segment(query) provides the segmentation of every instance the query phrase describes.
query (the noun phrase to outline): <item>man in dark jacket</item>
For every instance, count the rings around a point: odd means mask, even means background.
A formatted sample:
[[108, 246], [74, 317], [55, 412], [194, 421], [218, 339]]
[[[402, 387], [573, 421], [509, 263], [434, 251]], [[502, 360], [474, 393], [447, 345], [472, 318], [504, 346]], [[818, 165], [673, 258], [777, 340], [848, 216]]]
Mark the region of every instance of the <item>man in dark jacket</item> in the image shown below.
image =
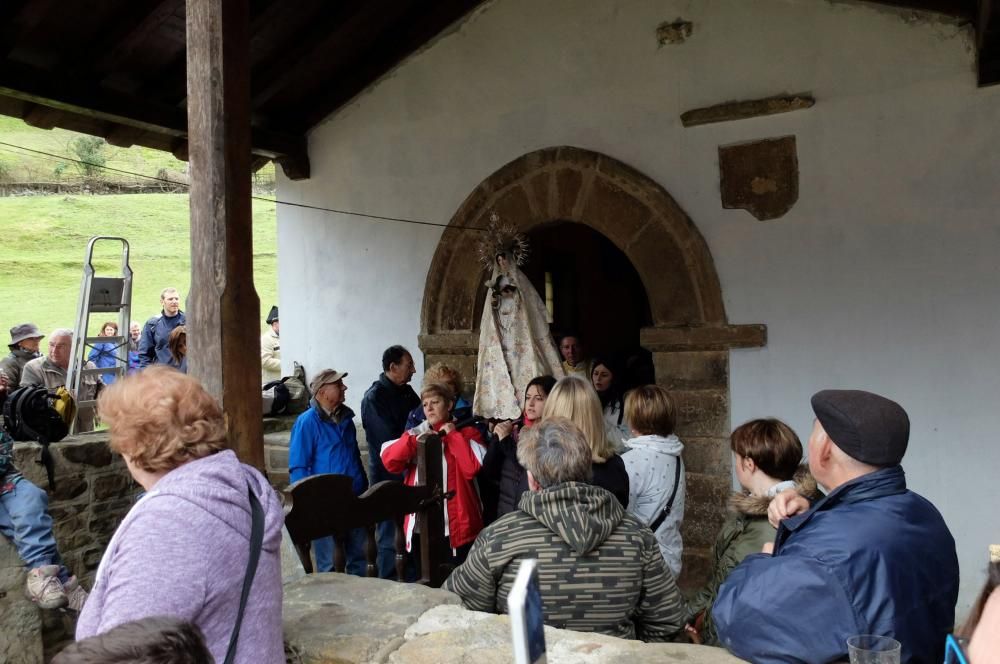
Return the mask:
[[624, 509], [609, 491], [589, 484], [592, 460], [591, 448], [578, 428], [566, 418], [550, 417], [522, 433], [516, 455], [527, 471], [531, 491], [520, 498], [519, 509], [499, 518], [479, 534], [466, 561], [448, 577], [443, 587], [459, 595], [466, 609], [500, 613], [508, 612], [507, 600], [522, 559], [537, 559], [545, 622], [550, 626], [655, 642], [667, 641], [683, 627], [684, 615], [681, 596], [652, 532]]
[[169, 335], [176, 327], [186, 324], [185, 314], [180, 309], [180, 300], [178, 290], [169, 286], [161, 292], [160, 298], [162, 310], [160, 315], [150, 318], [144, 326], [139, 346], [139, 368], [141, 369], [156, 363], [170, 364], [172, 358], [168, 345]]
[[[420, 403], [420, 399], [409, 384], [415, 372], [412, 356], [403, 346], [395, 345], [385, 350], [382, 357], [383, 372], [365, 393], [361, 405], [362, 424], [365, 431], [369, 454], [369, 479], [372, 485], [385, 480], [402, 481], [402, 476], [389, 473], [382, 462], [380, 454], [383, 443], [399, 438], [403, 434], [409, 412]], [[395, 578], [395, 525], [391, 520], [378, 523], [377, 532], [379, 573], [381, 578]]]
[[901, 462], [908, 443], [909, 418], [897, 403], [866, 391], [824, 390], [811, 397], [816, 419], [808, 448], [810, 471], [829, 494], [811, 506], [799, 494], [784, 492], [773, 500], [769, 513], [780, 521], [772, 555], [750, 555], [723, 583], [712, 611], [721, 643], [739, 657], [755, 662], [825, 662], [848, 659], [847, 638], [861, 633], [893, 637], [902, 643], [901, 662], [939, 663], [943, 660], [945, 636], [953, 628], [959, 573], [954, 541], [940, 514], [929, 501], [907, 489]]
[[6, 376], [9, 387], [12, 391], [20, 386], [22, 372], [24, 367], [30, 360], [40, 357], [39, 348], [41, 339], [45, 337], [33, 323], [24, 323], [10, 328], [11, 342], [8, 346], [10, 350], [9, 355], [0, 360], [0, 372]]

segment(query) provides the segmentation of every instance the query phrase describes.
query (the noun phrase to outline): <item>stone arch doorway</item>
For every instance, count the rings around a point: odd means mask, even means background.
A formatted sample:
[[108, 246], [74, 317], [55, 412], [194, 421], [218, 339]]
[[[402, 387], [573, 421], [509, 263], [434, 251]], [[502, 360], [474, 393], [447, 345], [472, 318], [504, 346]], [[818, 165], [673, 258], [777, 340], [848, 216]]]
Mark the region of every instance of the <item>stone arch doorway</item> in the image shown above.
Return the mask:
[[474, 381], [480, 296], [485, 276], [476, 260], [477, 231], [486, 227], [491, 211], [528, 234], [555, 222], [582, 224], [602, 235], [627, 257], [638, 275], [648, 299], [649, 325], [640, 330], [640, 344], [653, 355], [657, 382], [671, 390], [678, 405], [678, 433], [685, 443], [688, 495], [684, 527], [685, 552], [682, 582], [687, 585], [703, 581], [710, 568], [710, 548], [722, 519], [731, 484], [728, 438], [730, 427], [728, 364], [730, 348], [764, 346], [767, 329], [762, 325], [730, 325], [726, 318], [720, 284], [708, 246], [692, 222], [664, 188], [638, 171], [606, 155], [571, 147], [554, 147], [529, 153], [511, 162], [485, 179], [463, 202], [442, 235], [428, 273], [422, 308], [419, 344], [427, 362], [445, 361], [461, 369], [470, 389]]

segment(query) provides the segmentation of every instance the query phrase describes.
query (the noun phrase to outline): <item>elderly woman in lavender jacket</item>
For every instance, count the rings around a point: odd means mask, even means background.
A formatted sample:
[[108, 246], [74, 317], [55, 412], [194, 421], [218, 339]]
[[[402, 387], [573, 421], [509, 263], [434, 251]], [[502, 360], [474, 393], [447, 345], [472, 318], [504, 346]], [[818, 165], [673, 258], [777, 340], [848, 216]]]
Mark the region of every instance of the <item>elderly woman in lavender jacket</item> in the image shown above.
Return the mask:
[[147, 492], [119, 525], [102, 559], [91, 594], [80, 615], [75, 638], [82, 639], [104, 632], [120, 624], [150, 616], [170, 616], [193, 622], [202, 630], [215, 661], [223, 663], [237, 617], [250, 548], [251, 510], [248, 489], [256, 495], [264, 512], [263, 546], [241, 626], [235, 661], [250, 661], [268, 664], [284, 662], [281, 613], [280, 540], [284, 516], [277, 496], [259, 472], [241, 463], [226, 444], [226, 427], [220, 406], [196, 380], [167, 367], [156, 366], [118, 381], [101, 395], [98, 406], [102, 419], [110, 425], [112, 450], [121, 453], [133, 477]]

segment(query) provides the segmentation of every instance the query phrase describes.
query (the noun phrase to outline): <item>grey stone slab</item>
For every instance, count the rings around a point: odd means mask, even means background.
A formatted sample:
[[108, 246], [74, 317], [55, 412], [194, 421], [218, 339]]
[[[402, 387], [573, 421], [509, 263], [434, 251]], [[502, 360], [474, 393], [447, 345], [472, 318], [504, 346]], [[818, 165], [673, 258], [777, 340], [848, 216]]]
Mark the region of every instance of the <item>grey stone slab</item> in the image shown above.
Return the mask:
[[[513, 659], [509, 617], [468, 611], [458, 606], [433, 607], [406, 631], [403, 644], [388, 655], [388, 664], [456, 664], [474, 661], [478, 664], [509, 664]], [[743, 661], [718, 648], [683, 644], [651, 644], [596, 634], [589, 634], [546, 627], [547, 661], [551, 664], [618, 664], [682, 662], [686, 664], [732, 664]]]
[[283, 619], [285, 636], [293, 661], [305, 663], [355, 663], [385, 661], [388, 654], [402, 644], [405, 631], [429, 609], [444, 604], [458, 604], [458, 597], [446, 591], [386, 580], [361, 578], [344, 574], [327, 573], [309, 575], [284, 586], [284, 602]]

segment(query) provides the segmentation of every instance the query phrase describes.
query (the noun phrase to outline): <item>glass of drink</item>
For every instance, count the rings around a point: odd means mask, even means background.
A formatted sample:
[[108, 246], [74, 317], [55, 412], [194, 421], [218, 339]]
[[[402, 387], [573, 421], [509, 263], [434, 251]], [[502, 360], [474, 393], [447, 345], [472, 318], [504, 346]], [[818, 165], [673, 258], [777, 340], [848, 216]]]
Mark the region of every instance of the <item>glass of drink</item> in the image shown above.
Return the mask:
[[900, 664], [901, 644], [896, 640], [888, 637], [873, 635], [858, 635], [847, 638], [850, 664]]

